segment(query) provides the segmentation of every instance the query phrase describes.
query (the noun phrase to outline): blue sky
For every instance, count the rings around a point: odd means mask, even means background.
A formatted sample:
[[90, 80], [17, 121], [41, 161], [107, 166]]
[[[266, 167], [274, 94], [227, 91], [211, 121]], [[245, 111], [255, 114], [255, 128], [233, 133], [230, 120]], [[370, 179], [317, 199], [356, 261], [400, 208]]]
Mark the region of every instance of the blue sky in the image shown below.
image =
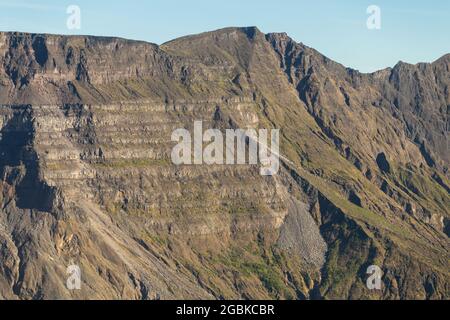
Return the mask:
[[[0, 31], [19, 31], [66, 34], [85, 34], [115, 36], [149, 41], [159, 44], [177, 37], [230, 26], [257, 26], [264, 32], [286, 32], [294, 39], [318, 50], [329, 57], [347, 66], [368, 72], [392, 66], [400, 60], [411, 63], [424, 62], [431, 62], [450, 51], [450, 0], [369, 0], [287, 0], [283, 1], [275, 0], [136, 0], [119, 1], [115, 0], [0, 0]], [[78, 5], [81, 10], [81, 30], [67, 30], [66, 21], [69, 16], [65, 11], [69, 5]], [[366, 21], [369, 16], [366, 12], [368, 5], [378, 5], [381, 10], [381, 30], [369, 30], [366, 26]]]

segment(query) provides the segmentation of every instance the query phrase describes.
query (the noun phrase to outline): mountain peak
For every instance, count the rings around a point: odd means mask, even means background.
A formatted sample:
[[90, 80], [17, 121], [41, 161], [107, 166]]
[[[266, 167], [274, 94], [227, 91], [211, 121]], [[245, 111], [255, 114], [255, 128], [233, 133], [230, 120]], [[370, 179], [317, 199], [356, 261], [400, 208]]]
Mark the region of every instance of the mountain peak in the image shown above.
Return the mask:
[[[235, 27], [184, 37], [160, 46], [102, 37], [0, 34], [0, 226], [0, 298], [97, 299], [244, 299], [342, 299], [402, 299], [410, 297], [449, 298], [450, 224], [447, 134], [450, 76], [446, 63], [430, 67], [363, 75], [348, 69], [282, 33], [263, 34], [255, 27]], [[218, 155], [235, 147], [215, 136], [215, 164], [176, 165], [173, 160], [175, 131], [195, 128], [195, 121], [202, 121], [204, 130], [251, 129], [279, 129], [280, 163], [278, 176], [261, 176], [258, 163], [233, 165]], [[361, 276], [368, 266], [376, 264], [383, 270], [385, 290], [373, 293]], [[80, 290], [67, 290], [65, 268], [75, 262], [86, 277]], [[244, 141], [244, 162], [250, 161], [250, 138]]]

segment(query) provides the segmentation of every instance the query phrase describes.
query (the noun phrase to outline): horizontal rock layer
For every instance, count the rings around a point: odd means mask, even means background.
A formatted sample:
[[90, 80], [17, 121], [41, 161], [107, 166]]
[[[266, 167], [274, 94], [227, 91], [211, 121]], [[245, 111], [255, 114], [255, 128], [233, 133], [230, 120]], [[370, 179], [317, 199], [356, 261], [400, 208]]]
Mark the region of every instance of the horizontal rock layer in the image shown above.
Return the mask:
[[[255, 28], [230, 28], [178, 39], [161, 46], [116, 38], [0, 33], [0, 297], [10, 299], [82, 299], [263, 298], [295, 299], [344, 298], [396, 299], [417, 298], [449, 298], [449, 206], [448, 154], [449, 54], [431, 64], [404, 65], [367, 75], [341, 66], [284, 34], [263, 34]], [[192, 130], [194, 122], [202, 120], [204, 129], [256, 128], [281, 129], [281, 169], [277, 176], [261, 177], [258, 165], [173, 165], [171, 133], [178, 128]], [[382, 291], [371, 291], [366, 288], [366, 268], [378, 264], [384, 272]], [[67, 290], [67, 266], [77, 264], [83, 273], [81, 290]]]

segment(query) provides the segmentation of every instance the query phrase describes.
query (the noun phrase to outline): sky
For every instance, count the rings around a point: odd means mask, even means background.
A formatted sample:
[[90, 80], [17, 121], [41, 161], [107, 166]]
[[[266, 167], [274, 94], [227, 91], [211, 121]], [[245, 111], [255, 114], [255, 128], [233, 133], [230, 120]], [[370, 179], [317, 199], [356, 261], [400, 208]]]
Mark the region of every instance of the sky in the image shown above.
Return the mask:
[[[151, 0], [0, 0], [0, 31], [18, 31], [38, 33], [74, 34], [114, 36], [147, 41], [160, 44], [181, 36], [233, 26], [257, 26], [262, 32], [287, 32], [293, 39], [316, 49], [330, 58], [349, 67], [365, 72], [370, 72], [393, 66], [399, 61], [411, 63], [432, 62], [450, 51], [450, 1], [444, 0], [299, 0]], [[72, 5], [77, 5], [80, 9], [80, 29], [68, 29], [67, 20], [72, 15], [67, 13], [67, 8]], [[380, 29], [369, 29], [366, 24], [371, 15], [366, 9], [374, 4], [380, 8]]]

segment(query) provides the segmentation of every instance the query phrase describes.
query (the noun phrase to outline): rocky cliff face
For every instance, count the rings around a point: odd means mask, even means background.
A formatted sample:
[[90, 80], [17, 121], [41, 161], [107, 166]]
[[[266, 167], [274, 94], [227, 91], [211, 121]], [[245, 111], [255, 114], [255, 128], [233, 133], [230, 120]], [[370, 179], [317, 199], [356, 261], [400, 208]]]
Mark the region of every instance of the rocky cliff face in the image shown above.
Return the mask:
[[[450, 55], [430, 64], [408, 65], [403, 63], [370, 75], [347, 69], [283, 34], [264, 35], [255, 28], [230, 28], [175, 40], [161, 46], [115, 38], [0, 33], [0, 298], [18, 299], [75, 298], [97, 299], [244, 298], [318, 299], [349, 298], [353, 299], [448, 298], [450, 293], [448, 138], [449, 76]], [[191, 129], [195, 120], [203, 120], [204, 128], [280, 128], [282, 167], [278, 176], [262, 177], [256, 165], [208, 165], [174, 166], [171, 161], [171, 133], [178, 128]], [[365, 269], [371, 265], [379, 265], [384, 273], [382, 290], [367, 290]], [[66, 289], [66, 267], [76, 263], [82, 271], [82, 290]]]

